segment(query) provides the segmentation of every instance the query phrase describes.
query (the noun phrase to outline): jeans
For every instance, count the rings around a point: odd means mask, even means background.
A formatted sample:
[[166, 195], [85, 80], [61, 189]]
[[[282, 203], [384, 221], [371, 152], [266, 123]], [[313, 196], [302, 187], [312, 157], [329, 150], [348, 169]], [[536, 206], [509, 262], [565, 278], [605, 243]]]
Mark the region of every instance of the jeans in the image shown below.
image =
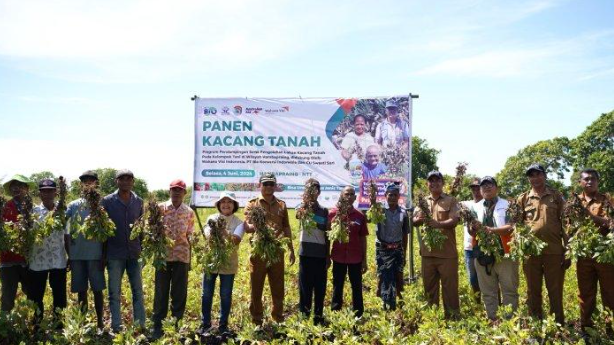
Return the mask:
[[155, 284], [154, 303], [152, 319], [154, 328], [162, 329], [162, 320], [167, 317], [169, 306], [169, 294], [171, 298], [171, 315], [177, 319], [182, 319], [184, 314], [187, 298], [188, 276], [188, 263], [180, 262], [166, 262], [166, 267], [155, 271]]
[[211, 275], [203, 274], [202, 309], [202, 325], [205, 327], [210, 327], [211, 323], [211, 312], [216, 279], [219, 275], [220, 281], [220, 317], [219, 328], [227, 328], [228, 324], [228, 320], [230, 312], [232, 300], [232, 293], [235, 274], [209, 274]]
[[364, 311], [362, 289], [362, 263], [352, 264], [348, 264], [338, 263], [333, 261], [333, 293], [331, 306], [331, 310], [341, 310], [343, 303], [343, 289], [346, 273], [349, 277], [350, 283], [351, 284], [353, 309], [357, 317], [361, 317]]
[[138, 259], [129, 259], [125, 260], [108, 260], [109, 297], [109, 301], [111, 314], [111, 326], [114, 331], [121, 327], [121, 309], [120, 305], [121, 293], [121, 286], [124, 270], [127, 273], [132, 293], [133, 303], [133, 312], [134, 320], [143, 328], [145, 324], [145, 312], [143, 294], [141, 271], [141, 266]]
[[473, 258], [474, 260], [473, 250], [464, 250], [465, 254], [464, 259], [465, 257], [465, 264], [470, 286], [472, 287], [473, 291], [480, 291], [477, 274], [476, 271]]

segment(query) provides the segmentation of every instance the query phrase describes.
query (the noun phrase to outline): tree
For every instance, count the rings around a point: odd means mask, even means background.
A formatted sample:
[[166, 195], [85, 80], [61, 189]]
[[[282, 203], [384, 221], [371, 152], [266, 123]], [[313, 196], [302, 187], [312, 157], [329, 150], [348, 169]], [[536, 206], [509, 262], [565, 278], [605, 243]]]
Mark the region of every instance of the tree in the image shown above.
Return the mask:
[[566, 192], [567, 188], [562, 182], [565, 176], [570, 170], [572, 159], [570, 152], [570, 140], [565, 137], [558, 137], [553, 139], [540, 141], [534, 144], [527, 146], [519, 151], [515, 156], [509, 157], [503, 168], [496, 176], [501, 195], [507, 197], [514, 197], [525, 191], [529, 190], [530, 186], [525, 175], [526, 168], [534, 163], [539, 163], [545, 167], [549, 179], [548, 184], [562, 192]]
[[429, 147], [426, 140], [416, 136], [412, 136], [412, 189], [415, 185], [417, 180], [426, 178], [428, 172], [438, 169], [437, 162], [437, 157], [440, 151]]
[[574, 158], [573, 166], [575, 172], [572, 176], [572, 185], [576, 185], [577, 178], [580, 171], [586, 168], [591, 168], [597, 170], [600, 174], [600, 190], [604, 192], [614, 193], [614, 111], [603, 114], [595, 121], [590, 125], [576, 138], [571, 143], [571, 153]]
[[[94, 170], [98, 175], [99, 182], [100, 188], [102, 195], [107, 195], [113, 193], [117, 188], [115, 178], [117, 170], [112, 168], [100, 168]], [[135, 181], [133, 190], [139, 197], [145, 198], [148, 194], [148, 190], [146, 181], [135, 176]], [[79, 195], [80, 191], [80, 184], [78, 179], [71, 183], [70, 193], [74, 195]]]

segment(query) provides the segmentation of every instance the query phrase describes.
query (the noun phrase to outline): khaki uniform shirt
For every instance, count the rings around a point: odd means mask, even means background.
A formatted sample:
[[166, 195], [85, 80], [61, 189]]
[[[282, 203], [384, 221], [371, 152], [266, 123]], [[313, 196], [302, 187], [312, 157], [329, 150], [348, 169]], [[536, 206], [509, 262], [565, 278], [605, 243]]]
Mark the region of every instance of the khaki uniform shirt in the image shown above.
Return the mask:
[[[587, 209], [589, 213], [595, 216], [602, 217], [608, 217], [608, 212], [607, 207], [612, 207], [612, 200], [607, 196], [598, 192], [595, 198], [591, 199], [583, 193], [579, 195], [583, 206]], [[601, 234], [605, 236], [609, 231], [608, 226], [601, 226], [600, 229]]]
[[539, 239], [543, 240], [547, 245], [542, 252], [542, 254], [564, 254], [563, 239], [563, 231], [562, 216], [565, 203], [561, 194], [557, 191], [547, 186], [544, 193], [541, 197], [532, 191], [522, 193], [517, 200], [520, 205], [523, 205], [524, 211], [524, 218], [527, 224]]
[[285, 202], [274, 197], [271, 203], [269, 203], [260, 195], [259, 197], [249, 200], [245, 208], [245, 214], [247, 218], [250, 208], [258, 204], [264, 208], [266, 212], [266, 223], [275, 230], [275, 233], [278, 237], [282, 235], [291, 238], [291, 232], [287, 208]]
[[[430, 209], [433, 219], [440, 222], [459, 217], [459, 206], [457, 200], [453, 197], [444, 193], [443, 193], [435, 200], [431, 195], [426, 198], [430, 206]], [[441, 229], [443, 234], [447, 236], [447, 239], [444, 243], [442, 249], [429, 251], [422, 241], [420, 241], [420, 254], [425, 257], [448, 258], [457, 258], [458, 255], [455, 232], [455, 228], [450, 228], [448, 229]], [[417, 207], [413, 214], [416, 215], [420, 213]]]

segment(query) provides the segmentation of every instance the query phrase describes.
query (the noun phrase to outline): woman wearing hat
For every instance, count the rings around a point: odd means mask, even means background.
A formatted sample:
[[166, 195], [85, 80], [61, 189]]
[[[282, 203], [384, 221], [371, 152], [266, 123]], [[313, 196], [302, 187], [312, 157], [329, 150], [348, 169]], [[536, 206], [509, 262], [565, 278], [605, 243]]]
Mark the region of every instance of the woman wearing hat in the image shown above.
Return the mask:
[[[212, 272], [203, 276], [202, 311], [202, 318], [201, 333], [207, 333], [211, 328], [211, 312], [216, 279], [219, 275], [220, 281], [220, 295], [221, 303], [220, 318], [218, 330], [221, 334], [228, 331], [228, 320], [231, 306], [232, 292], [235, 275], [238, 269], [238, 246], [241, 241], [244, 232], [243, 227], [243, 221], [235, 215], [239, 205], [234, 194], [229, 192], [222, 192], [215, 205], [219, 212], [210, 216], [206, 223], [210, 220], [215, 220], [222, 216], [226, 221], [226, 230], [231, 237], [235, 246], [228, 263], [216, 272]], [[209, 236], [211, 230], [207, 224], [205, 231], [205, 236]]]

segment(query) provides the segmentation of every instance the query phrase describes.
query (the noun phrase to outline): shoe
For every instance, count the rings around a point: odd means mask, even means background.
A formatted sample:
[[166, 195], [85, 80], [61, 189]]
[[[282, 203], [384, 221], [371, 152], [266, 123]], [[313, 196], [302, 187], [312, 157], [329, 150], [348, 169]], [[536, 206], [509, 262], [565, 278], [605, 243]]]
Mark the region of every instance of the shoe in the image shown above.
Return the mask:
[[212, 328], [211, 324], [207, 325], [201, 324], [201, 325], [197, 331], [198, 334], [204, 336], [209, 334], [210, 333], [211, 333]]
[[313, 323], [314, 325], [319, 326], [327, 327], [329, 324], [329, 323], [324, 317], [320, 316], [316, 316], [315, 318], [314, 316]]
[[152, 331], [151, 333], [150, 340], [153, 341], [160, 339], [163, 335], [164, 334], [162, 329], [158, 327], [155, 327]]

